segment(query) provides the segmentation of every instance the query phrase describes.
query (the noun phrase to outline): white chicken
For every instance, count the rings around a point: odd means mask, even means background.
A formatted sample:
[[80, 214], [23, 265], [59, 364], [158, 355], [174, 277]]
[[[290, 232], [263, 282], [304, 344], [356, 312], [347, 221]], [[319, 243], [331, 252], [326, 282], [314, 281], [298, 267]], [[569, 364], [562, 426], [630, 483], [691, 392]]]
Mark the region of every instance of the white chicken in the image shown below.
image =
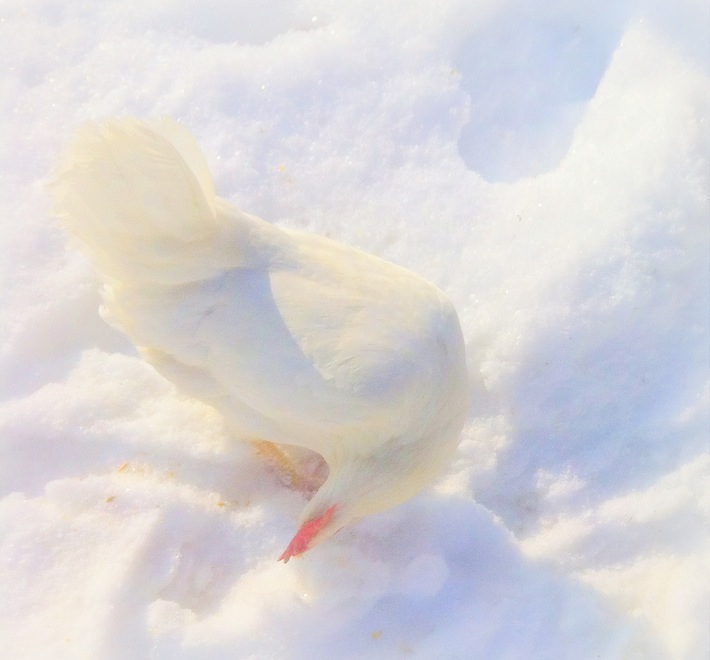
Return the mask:
[[432, 481], [455, 449], [467, 410], [467, 373], [462, 336], [456, 312], [444, 294], [421, 277], [381, 259], [317, 235], [277, 227], [241, 211], [216, 195], [203, 152], [187, 129], [170, 119], [144, 122], [133, 118], [82, 127], [64, 156], [52, 185], [56, 214], [86, 247], [102, 280], [103, 316], [132, 340], [146, 360], [184, 392], [209, 404], [253, 437], [319, 452], [329, 467], [328, 477], [302, 511], [298, 530], [280, 559], [298, 556], [357, 519], [402, 503]]

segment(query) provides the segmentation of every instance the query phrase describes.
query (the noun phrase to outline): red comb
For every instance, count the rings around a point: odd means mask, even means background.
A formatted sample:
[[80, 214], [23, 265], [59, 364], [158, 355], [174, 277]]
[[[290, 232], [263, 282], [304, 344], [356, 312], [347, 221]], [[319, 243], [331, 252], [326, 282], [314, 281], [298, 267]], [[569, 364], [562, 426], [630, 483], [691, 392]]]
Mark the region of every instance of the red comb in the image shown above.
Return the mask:
[[333, 505], [319, 517], [306, 521], [300, 528], [278, 560], [287, 563], [290, 558], [298, 556], [306, 552], [309, 548], [310, 543], [314, 536], [332, 519], [336, 507]]

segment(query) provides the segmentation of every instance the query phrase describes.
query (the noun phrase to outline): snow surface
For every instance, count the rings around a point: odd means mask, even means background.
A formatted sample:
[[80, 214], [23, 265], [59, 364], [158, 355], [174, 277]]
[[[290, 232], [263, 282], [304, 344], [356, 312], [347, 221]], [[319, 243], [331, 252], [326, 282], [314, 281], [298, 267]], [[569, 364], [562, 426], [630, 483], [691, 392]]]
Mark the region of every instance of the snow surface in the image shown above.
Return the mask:
[[[0, 5], [0, 186], [0, 657], [10, 659], [241, 658], [646, 659], [707, 657], [710, 484], [709, 286], [709, 18], [706, 0], [530, 3], [519, 0], [370, 1], [144, 0], [1, 0]], [[220, 194], [276, 223], [323, 233], [401, 264], [434, 281], [449, 294], [461, 314], [473, 386], [470, 413], [457, 456], [436, 486], [396, 509], [366, 519], [288, 565], [274, 561], [292, 536], [303, 497], [287, 488], [251, 449], [229, 436], [216, 412], [181, 396], [138, 357], [126, 339], [99, 320], [95, 275], [52, 220], [44, 183], [72, 130], [83, 120], [125, 115], [172, 115], [193, 129], [208, 155]]]

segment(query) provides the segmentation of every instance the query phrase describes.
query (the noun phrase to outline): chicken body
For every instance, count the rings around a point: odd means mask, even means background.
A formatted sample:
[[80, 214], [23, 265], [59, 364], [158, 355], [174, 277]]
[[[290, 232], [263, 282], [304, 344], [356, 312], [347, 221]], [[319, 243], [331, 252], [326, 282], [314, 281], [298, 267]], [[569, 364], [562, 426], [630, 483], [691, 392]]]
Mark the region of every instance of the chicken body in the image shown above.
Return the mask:
[[298, 555], [361, 517], [395, 505], [411, 497], [434, 479], [457, 445], [467, 406], [467, 379], [463, 341], [457, 315], [449, 300], [434, 286], [401, 267], [317, 235], [279, 228], [238, 210], [215, 195], [203, 155], [189, 132], [171, 120], [150, 123], [128, 118], [82, 129], [66, 153], [53, 186], [57, 214], [85, 245], [103, 281], [103, 316], [132, 339], [146, 360], [184, 392], [211, 405], [249, 436], [310, 449], [324, 456], [330, 475], [302, 512], [298, 532], [280, 559]]

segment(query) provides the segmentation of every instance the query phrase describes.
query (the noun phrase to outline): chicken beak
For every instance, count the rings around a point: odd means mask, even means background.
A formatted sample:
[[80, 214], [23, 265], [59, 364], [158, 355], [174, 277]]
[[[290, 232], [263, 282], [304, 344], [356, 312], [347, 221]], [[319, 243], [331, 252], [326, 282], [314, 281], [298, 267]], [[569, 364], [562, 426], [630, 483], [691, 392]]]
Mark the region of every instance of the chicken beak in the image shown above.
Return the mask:
[[306, 521], [300, 528], [278, 560], [287, 563], [291, 557], [297, 557], [303, 554], [309, 549], [314, 538], [332, 519], [337, 505], [332, 505], [319, 517]]

